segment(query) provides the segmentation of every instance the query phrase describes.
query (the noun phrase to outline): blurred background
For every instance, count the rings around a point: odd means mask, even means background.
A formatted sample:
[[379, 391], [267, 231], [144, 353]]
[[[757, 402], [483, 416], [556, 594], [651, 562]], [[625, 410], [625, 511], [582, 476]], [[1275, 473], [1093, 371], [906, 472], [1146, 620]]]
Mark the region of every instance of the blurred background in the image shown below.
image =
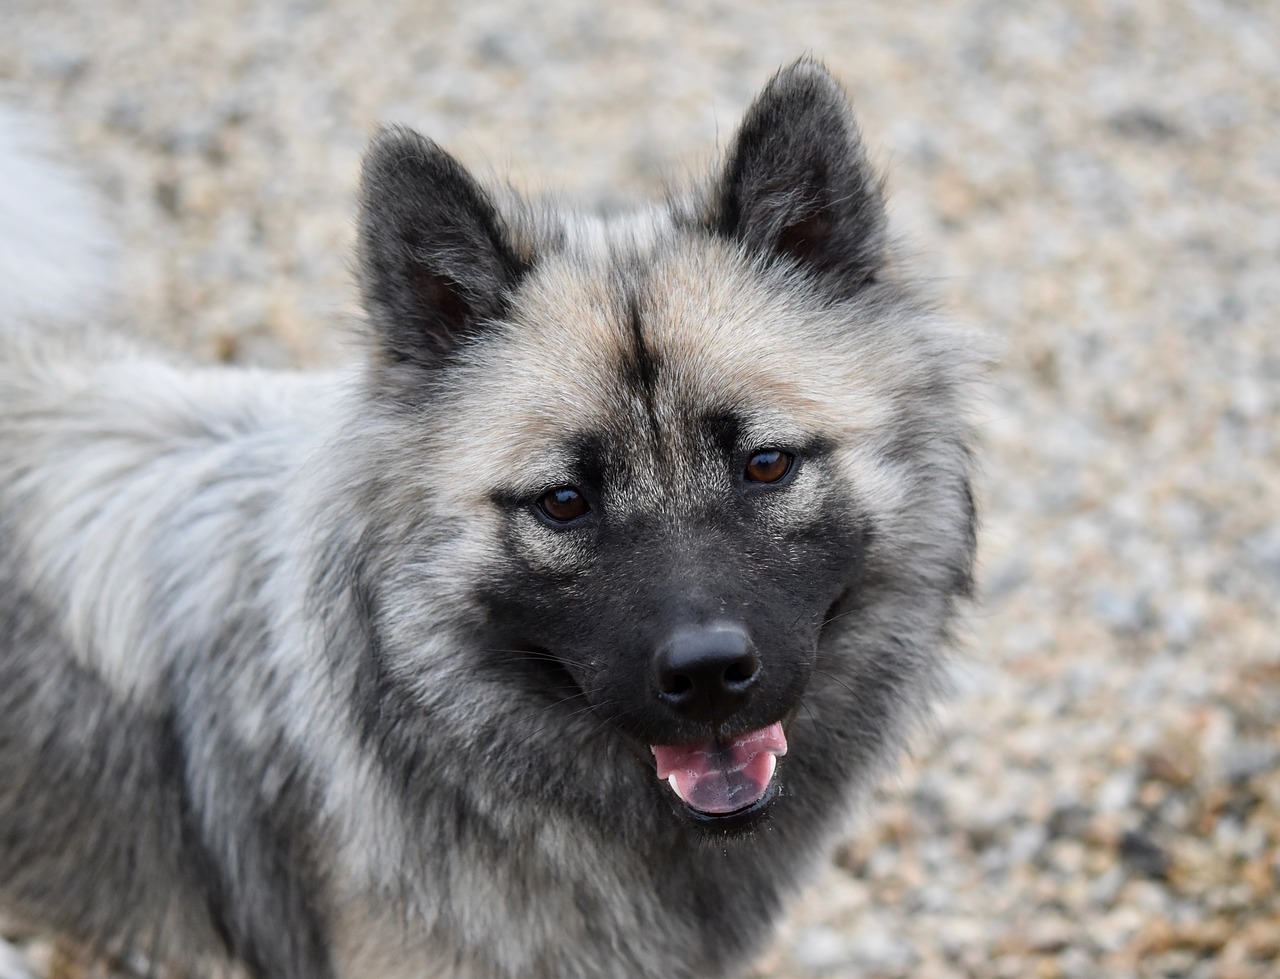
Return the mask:
[[[380, 121], [406, 122], [441, 141], [469, 165], [525, 188], [607, 203], [659, 193], [666, 180], [703, 169], [726, 142], [748, 100], [780, 65], [811, 52], [847, 85], [873, 155], [888, 175], [893, 218], [954, 312], [996, 335], [1003, 353], [984, 415], [982, 598], [970, 617], [953, 703], [861, 816], [824, 876], [800, 898], [754, 979], [830, 977], [1175, 977], [1229, 979], [1280, 976], [1280, 283], [1280, 5], [1271, 0], [1095, 0], [1058, 4], [990, 0], [632, 3], [615, 8], [584, 0], [498, 3], [118, 0], [0, 2], [0, 92], [50, 121], [96, 188], [123, 243], [122, 285], [136, 314], [135, 330], [202, 359], [280, 365], [318, 365], [349, 356], [354, 191], [361, 149]], [[40, 937], [9, 935], [39, 970], [63, 977], [103, 974]]]

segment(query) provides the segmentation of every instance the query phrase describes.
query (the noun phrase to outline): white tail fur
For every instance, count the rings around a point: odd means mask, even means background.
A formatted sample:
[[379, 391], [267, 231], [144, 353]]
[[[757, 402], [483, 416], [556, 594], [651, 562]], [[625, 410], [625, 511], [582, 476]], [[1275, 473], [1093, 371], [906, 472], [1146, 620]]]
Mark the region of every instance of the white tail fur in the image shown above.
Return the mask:
[[100, 305], [111, 294], [111, 239], [99, 211], [97, 200], [74, 169], [60, 160], [46, 128], [9, 106], [0, 105], [0, 330], [8, 332], [24, 322], [63, 323], [78, 319]]

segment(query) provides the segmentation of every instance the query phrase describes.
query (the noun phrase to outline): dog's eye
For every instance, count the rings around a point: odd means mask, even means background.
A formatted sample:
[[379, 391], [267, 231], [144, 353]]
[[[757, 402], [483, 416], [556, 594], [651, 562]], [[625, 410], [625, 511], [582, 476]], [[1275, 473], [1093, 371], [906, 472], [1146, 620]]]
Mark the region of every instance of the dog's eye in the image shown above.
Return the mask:
[[744, 475], [748, 482], [767, 484], [777, 483], [790, 473], [794, 460], [794, 456], [779, 449], [765, 449], [753, 454], [746, 465]]
[[556, 524], [566, 524], [577, 520], [589, 512], [590, 506], [580, 492], [571, 486], [561, 486], [547, 491], [536, 501], [536, 507], [549, 522]]

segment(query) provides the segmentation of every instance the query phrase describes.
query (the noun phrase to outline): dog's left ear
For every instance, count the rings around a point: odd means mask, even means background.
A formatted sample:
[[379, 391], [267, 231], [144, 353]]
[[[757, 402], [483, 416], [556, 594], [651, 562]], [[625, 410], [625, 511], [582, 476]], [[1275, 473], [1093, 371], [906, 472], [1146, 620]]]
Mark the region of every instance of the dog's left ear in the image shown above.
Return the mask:
[[885, 259], [885, 210], [880, 184], [868, 161], [845, 93], [822, 65], [805, 58], [782, 70], [771, 80], [748, 111], [730, 149], [726, 163], [712, 194], [709, 224], [713, 232], [741, 242], [754, 251], [791, 258], [818, 274], [826, 286], [842, 296], [851, 295], [873, 278]]
[[488, 196], [461, 164], [435, 143], [406, 128], [389, 128], [378, 134], [367, 154], [362, 173], [359, 237], [360, 282], [366, 311], [376, 331], [384, 363], [429, 368], [445, 363], [458, 344], [500, 315], [509, 295], [526, 268], [506, 239], [499, 214]]

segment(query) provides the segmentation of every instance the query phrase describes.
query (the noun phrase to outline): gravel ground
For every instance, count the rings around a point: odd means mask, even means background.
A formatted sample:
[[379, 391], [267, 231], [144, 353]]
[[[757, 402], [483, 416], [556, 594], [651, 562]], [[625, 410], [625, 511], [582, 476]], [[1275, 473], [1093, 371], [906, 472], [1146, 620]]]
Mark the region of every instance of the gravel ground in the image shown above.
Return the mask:
[[[988, 412], [981, 603], [973, 616], [952, 708], [861, 818], [823, 878], [797, 905], [755, 979], [834, 977], [1171, 977], [1244, 979], [1280, 973], [1280, 572], [1280, 6], [1270, 0], [865, 3], [635, 3], [614, 12], [581, 0], [451, 6], [431, 0], [340, 3], [5, 0], [0, 9], [0, 75], [15, 100], [54, 120], [102, 193], [126, 243], [126, 287], [140, 309], [139, 328], [202, 357], [273, 364], [320, 364], [341, 357], [354, 297], [348, 274], [354, 186], [361, 147], [379, 120], [415, 124], [480, 169], [606, 201], [654, 192], [667, 174], [701, 167], [772, 70], [806, 51], [823, 58], [848, 86], [875, 155], [889, 170], [896, 222], [921, 244], [953, 310], [999, 335], [1005, 351]], [[54, 976], [81, 976], [83, 968], [41, 939], [0, 945], [0, 977], [15, 948]]]

